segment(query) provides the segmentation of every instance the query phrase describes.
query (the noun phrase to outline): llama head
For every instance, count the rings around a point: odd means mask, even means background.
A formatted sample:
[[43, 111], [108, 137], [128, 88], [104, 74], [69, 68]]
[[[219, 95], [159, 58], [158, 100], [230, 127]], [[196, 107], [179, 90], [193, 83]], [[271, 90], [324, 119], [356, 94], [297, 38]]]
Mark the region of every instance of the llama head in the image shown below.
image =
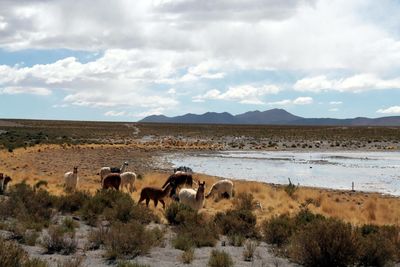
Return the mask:
[[7, 185], [11, 180], [12, 182], [12, 178], [11, 177], [6, 175], [4, 179], [4, 185]]
[[73, 172], [76, 173], [78, 172], [78, 166], [74, 166], [73, 168]]
[[201, 191], [203, 194], [205, 190], [206, 185], [205, 187], [205, 181], [201, 182], [203, 183], [199, 182], [198, 185], [199, 183], [198, 191]]
[[124, 163], [125, 166], [128, 166], [129, 164], [126, 160]]

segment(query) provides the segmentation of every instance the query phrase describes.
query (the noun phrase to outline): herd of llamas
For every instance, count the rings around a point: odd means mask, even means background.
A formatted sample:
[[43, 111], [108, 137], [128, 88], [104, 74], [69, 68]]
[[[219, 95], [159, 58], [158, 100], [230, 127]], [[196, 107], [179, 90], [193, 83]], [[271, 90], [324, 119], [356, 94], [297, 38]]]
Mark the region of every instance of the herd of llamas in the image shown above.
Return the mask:
[[[205, 198], [213, 196], [219, 198], [229, 198], [233, 197], [233, 183], [229, 179], [221, 180], [213, 184], [208, 194], [205, 196], [205, 182], [197, 182], [193, 180], [193, 170], [188, 167], [183, 166], [174, 169], [174, 173], [168, 177], [166, 181], [161, 188], [150, 186], [142, 188], [140, 195], [139, 203], [146, 201], [146, 206], [149, 206], [150, 199], [154, 202], [154, 206], [157, 207], [159, 201], [165, 209], [164, 198], [169, 197], [186, 205], [197, 211], [201, 209], [204, 205]], [[102, 167], [99, 172], [101, 187], [104, 190], [110, 189], [121, 190], [125, 189], [131, 193], [135, 191], [135, 183], [137, 176], [134, 172], [126, 171], [129, 162], [124, 162], [120, 168], [116, 167]], [[78, 167], [75, 166], [72, 171], [64, 173], [65, 189], [68, 193], [77, 190], [79, 180], [78, 173]], [[192, 189], [193, 183], [198, 185], [198, 189]], [[189, 188], [183, 188], [186, 184]]]
[[[205, 199], [213, 196], [219, 198], [229, 198], [233, 197], [233, 185], [232, 181], [225, 179], [217, 182], [213, 184], [208, 194], [205, 196], [205, 182], [197, 182], [193, 180], [193, 170], [188, 167], [183, 166], [174, 169], [174, 173], [168, 177], [166, 181], [161, 188], [150, 186], [142, 188], [140, 195], [139, 203], [146, 201], [146, 207], [152, 199], [156, 208], [159, 201], [165, 209], [164, 198], [169, 197], [186, 205], [197, 211], [203, 207]], [[124, 162], [120, 168], [116, 167], [102, 167], [99, 172], [101, 187], [104, 190], [110, 189], [121, 190], [124, 188], [131, 193], [135, 191], [135, 183], [137, 176], [134, 172], [126, 171], [129, 162]], [[78, 167], [74, 166], [73, 171], [66, 172], [64, 175], [64, 186], [66, 192], [73, 192], [78, 188], [79, 180], [78, 171]], [[11, 177], [0, 172], [0, 194], [5, 191], [9, 182], [12, 181]], [[197, 189], [192, 189], [193, 183], [198, 185]], [[183, 188], [186, 184], [189, 188]]]

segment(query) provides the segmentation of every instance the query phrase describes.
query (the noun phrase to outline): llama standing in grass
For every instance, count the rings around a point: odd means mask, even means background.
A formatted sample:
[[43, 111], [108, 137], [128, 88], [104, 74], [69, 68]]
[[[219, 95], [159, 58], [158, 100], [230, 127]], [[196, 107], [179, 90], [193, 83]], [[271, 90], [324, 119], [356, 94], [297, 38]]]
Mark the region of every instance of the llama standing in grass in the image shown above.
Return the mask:
[[[130, 193], [134, 192], [136, 190], [134, 186], [135, 180], [136, 182], [137, 175], [133, 172], [124, 172], [120, 174], [121, 180], [121, 190], [125, 187]], [[128, 185], [129, 185], [129, 189], [128, 190]]]
[[219, 182], [214, 183], [209, 192], [205, 197], [206, 198], [217, 195], [216, 196], [218, 197], [215, 199], [219, 199], [225, 197], [229, 198], [233, 197], [233, 182], [229, 180], [225, 179], [226, 180], [217, 181]]
[[101, 179], [101, 183], [102, 183], [104, 179], [108, 174], [113, 173], [121, 173], [125, 172], [126, 169], [129, 164], [127, 163], [129, 162], [124, 162], [120, 168], [116, 167], [102, 167], [99, 173]]
[[174, 188], [174, 184], [170, 182], [164, 189], [160, 188], [152, 187], [144, 187], [141, 191], [140, 198], [138, 202], [139, 203], [140, 203], [144, 200], [146, 200], [146, 206], [148, 207], [151, 198], [153, 200], [155, 207], [157, 207], [158, 201], [163, 205], [163, 209], [165, 209], [165, 203], [163, 199], [167, 196], [170, 191], [170, 190]]
[[66, 172], [64, 175], [65, 184], [65, 188], [67, 192], [71, 192], [75, 191], [78, 183], [79, 178], [78, 177], [78, 168], [79, 167], [75, 166], [72, 172]]
[[13, 180], [10, 178], [12, 177], [2, 174], [4, 173], [0, 173], [0, 194], [2, 194], [6, 191], [8, 183]]
[[118, 173], [109, 173], [104, 179], [102, 184], [102, 188], [104, 189], [113, 188], [119, 191], [119, 188], [121, 184], [121, 175]]
[[197, 211], [201, 209], [204, 205], [205, 195], [204, 197], [205, 187], [205, 182], [201, 183], [202, 182], [198, 182], [199, 186], [197, 190], [197, 191], [190, 189], [185, 188], [179, 191], [179, 201]]
[[163, 188], [165, 188], [167, 185], [172, 183], [173, 185], [173, 190], [171, 190], [171, 192], [170, 196], [171, 198], [176, 191], [177, 187], [186, 184], [190, 186], [194, 185], [193, 184], [193, 179], [192, 175], [184, 172], [180, 172], [178, 171], [177, 173], [170, 175], [162, 187]]

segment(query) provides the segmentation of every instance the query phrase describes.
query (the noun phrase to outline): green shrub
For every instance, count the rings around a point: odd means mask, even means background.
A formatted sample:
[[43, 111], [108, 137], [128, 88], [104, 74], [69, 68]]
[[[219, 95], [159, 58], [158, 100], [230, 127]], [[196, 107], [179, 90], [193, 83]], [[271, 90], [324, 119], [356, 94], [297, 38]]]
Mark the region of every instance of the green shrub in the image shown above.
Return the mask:
[[225, 212], [220, 212], [215, 215], [214, 221], [220, 230], [222, 234], [230, 236], [231, 235], [239, 235], [243, 236], [247, 238], [258, 238], [259, 234], [256, 225], [256, 217], [251, 210], [243, 209], [235, 209], [233, 210], [229, 210]]
[[294, 193], [297, 191], [298, 187], [293, 184], [289, 178], [289, 184], [284, 187], [285, 192], [292, 198], [294, 197]]
[[76, 191], [72, 193], [58, 197], [57, 202], [57, 206], [58, 210], [64, 213], [73, 213], [81, 209], [85, 204], [91, 197], [90, 193], [85, 191]]
[[90, 249], [99, 249], [103, 244], [104, 246], [105, 242], [107, 236], [109, 232], [109, 228], [101, 225], [96, 229], [91, 229], [88, 235], [88, 246], [86, 246]]
[[129, 223], [125, 223], [117, 222], [113, 223], [107, 236], [105, 240], [106, 257], [112, 260], [116, 259], [133, 258], [139, 255], [143, 255], [149, 251], [151, 247], [158, 244], [160, 239], [159, 234], [160, 234], [159, 230], [147, 230], [142, 224], [137, 221], [130, 221]]
[[30, 246], [34, 246], [35, 245], [37, 240], [39, 237], [39, 233], [37, 231], [31, 230], [26, 230], [22, 236], [22, 239], [19, 241], [22, 243]]
[[240, 210], [246, 210], [251, 211], [254, 209], [255, 203], [253, 195], [250, 193], [240, 192], [234, 200], [234, 203], [235, 209]]
[[111, 190], [99, 191], [91, 198], [86, 202], [81, 211], [82, 216], [90, 225], [95, 226], [100, 215], [110, 221], [128, 222], [131, 220], [136, 220], [144, 223], [148, 223], [152, 221], [158, 222], [159, 218], [149, 209], [140, 205], [135, 204], [129, 194]]
[[335, 219], [328, 219], [324, 220], [316, 220], [306, 225], [297, 232], [290, 247], [292, 256], [296, 261], [305, 266], [346, 266], [353, 265], [356, 260], [358, 245], [356, 235], [352, 229], [351, 225]]
[[47, 263], [41, 260], [37, 259], [30, 259], [27, 252], [22, 249], [16, 242], [4, 240], [0, 238], [0, 266], [15, 267], [48, 267]]
[[181, 250], [186, 251], [190, 249], [195, 245], [193, 240], [187, 235], [183, 235], [179, 234], [172, 240], [173, 248]]
[[263, 238], [265, 242], [270, 244], [274, 244], [280, 247], [287, 243], [296, 230], [296, 226], [295, 221], [286, 214], [284, 214], [279, 216], [275, 217], [263, 222], [261, 227], [262, 229]]
[[74, 220], [70, 217], [65, 217], [63, 221], [62, 222], [63, 231], [66, 232], [74, 232], [75, 230], [75, 228], [79, 227], [79, 223]]
[[68, 255], [74, 253], [77, 247], [77, 242], [74, 236], [75, 232], [70, 232], [66, 233], [62, 226], [51, 226], [48, 230], [48, 234], [44, 236], [42, 245], [46, 249], [46, 253], [59, 253], [64, 255]]
[[358, 257], [359, 263], [363, 266], [387, 266], [388, 263], [395, 261], [396, 257], [396, 249], [394, 245], [390, 240], [379, 234], [375, 233], [371, 233], [364, 237], [360, 238], [359, 259]]
[[239, 234], [230, 234], [232, 235], [228, 235], [228, 241], [230, 245], [237, 247], [241, 247], [244, 243], [246, 239], [243, 235]]
[[178, 202], [172, 202], [167, 208], [165, 211], [165, 216], [169, 223], [173, 225], [177, 225], [185, 221], [189, 221], [187, 217], [193, 217], [195, 212], [195, 211], [188, 206]]
[[233, 265], [233, 261], [231, 257], [227, 252], [217, 250], [213, 249], [215, 250], [212, 250], [208, 263], [208, 266], [211, 267], [232, 267]]

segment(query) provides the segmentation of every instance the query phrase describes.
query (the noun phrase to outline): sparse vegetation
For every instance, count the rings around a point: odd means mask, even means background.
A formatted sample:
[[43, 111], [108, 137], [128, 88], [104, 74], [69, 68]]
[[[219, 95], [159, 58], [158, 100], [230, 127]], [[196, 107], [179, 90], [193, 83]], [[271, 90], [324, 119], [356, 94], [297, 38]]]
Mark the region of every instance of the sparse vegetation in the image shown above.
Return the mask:
[[184, 251], [183, 252], [181, 256], [181, 259], [182, 263], [186, 264], [190, 264], [194, 259], [194, 249], [192, 248], [189, 249]]
[[258, 246], [258, 241], [250, 240], [251, 239], [247, 240], [244, 247], [243, 256], [244, 261], [253, 261], [254, 257], [255, 250], [256, 250]]
[[37, 259], [30, 259], [27, 254], [17, 243], [0, 238], [0, 266], [21, 267], [47, 267], [48, 265], [47, 263], [41, 260]]
[[68, 255], [75, 252], [77, 247], [77, 242], [75, 238], [75, 232], [65, 232], [63, 226], [50, 226], [48, 230], [48, 234], [44, 236], [42, 245], [46, 249], [46, 253], [52, 254], [53, 253], [58, 253]]
[[232, 267], [233, 265], [233, 261], [230, 255], [226, 252], [213, 249], [215, 250], [212, 250], [208, 263], [208, 266], [211, 267]]

